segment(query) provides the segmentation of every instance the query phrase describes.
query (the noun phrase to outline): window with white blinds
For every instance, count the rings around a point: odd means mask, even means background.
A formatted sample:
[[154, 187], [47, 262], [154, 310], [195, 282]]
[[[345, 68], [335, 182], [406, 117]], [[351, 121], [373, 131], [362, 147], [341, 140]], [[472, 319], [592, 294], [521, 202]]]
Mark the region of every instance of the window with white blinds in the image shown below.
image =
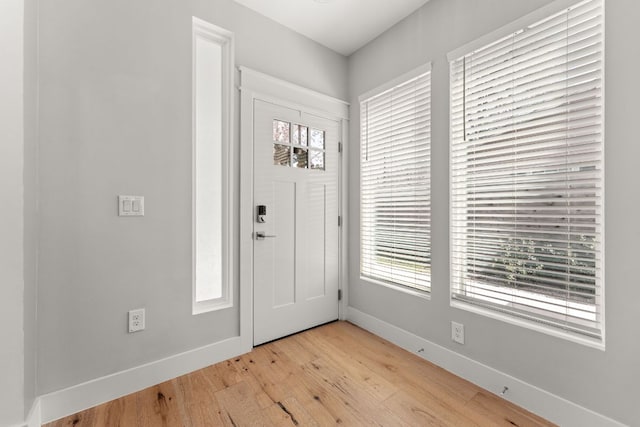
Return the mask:
[[361, 276], [365, 279], [388, 285], [426, 292], [430, 291], [430, 269], [431, 265], [430, 244], [430, 65], [427, 65], [361, 98]]
[[588, 0], [536, 20], [521, 29], [467, 53], [450, 56], [451, 158], [451, 228], [452, 304], [550, 333], [571, 336], [579, 341], [603, 343], [603, 69], [603, 8], [601, 0]]

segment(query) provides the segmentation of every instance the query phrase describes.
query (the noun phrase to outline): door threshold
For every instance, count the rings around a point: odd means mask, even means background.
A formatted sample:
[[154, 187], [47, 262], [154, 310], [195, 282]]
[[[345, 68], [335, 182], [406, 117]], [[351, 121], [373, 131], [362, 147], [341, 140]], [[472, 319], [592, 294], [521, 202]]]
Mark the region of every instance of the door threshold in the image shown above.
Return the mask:
[[257, 348], [277, 341], [285, 339], [292, 336], [300, 334], [307, 331], [325, 326], [334, 323], [341, 321], [339, 319], [335, 319], [327, 322], [310, 327], [290, 334], [256, 345], [254, 345], [253, 348]]

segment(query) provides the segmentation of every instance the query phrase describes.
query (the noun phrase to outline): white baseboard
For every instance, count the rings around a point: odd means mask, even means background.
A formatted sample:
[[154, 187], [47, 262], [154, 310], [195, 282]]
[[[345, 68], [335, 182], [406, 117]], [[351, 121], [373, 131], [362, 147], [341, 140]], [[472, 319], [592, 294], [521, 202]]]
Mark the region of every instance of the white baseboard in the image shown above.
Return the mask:
[[[47, 423], [123, 396], [222, 361], [232, 358], [251, 350], [242, 344], [241, 337], [235, 337], [223, 341], [202, 347], [129, 369], [40, 396], [38, 401], [38, 412], [41, 416], [40, 421]], [[30, 422], [28, 427], [33, 426]]]
[[26, 420], [26, 427], [41, 427], [42, 423], [41, 410], [41, 401], [39, 397], [35, 399], [35, 400], [30, 410]]
[[[563, 427], [585, 427], [589, 426], [608, 427], [625, 427], [623, 424], [506, 374], [404, 330], [351, 307], [347, 311], [347, 320], [399, 346], [408, 351], [419, 355], [452, 373], [496, 394], [500, 393], [505, 385], [510, 387], [505, 399]], [[425, 350], [418, 353], [419, 348]]]

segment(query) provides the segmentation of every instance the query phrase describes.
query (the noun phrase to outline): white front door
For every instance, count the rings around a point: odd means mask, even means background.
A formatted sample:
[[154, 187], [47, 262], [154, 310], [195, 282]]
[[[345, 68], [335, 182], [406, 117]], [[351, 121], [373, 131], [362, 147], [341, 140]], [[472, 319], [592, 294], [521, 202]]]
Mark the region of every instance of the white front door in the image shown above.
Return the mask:
[[338, 140], [341, 130], [340, 122], [254, 99], [254, 228], [253, 237], [254, 259], [254, 346], [324, 323], [338, 319], [339, 249], [338, 201], [339, 163]]

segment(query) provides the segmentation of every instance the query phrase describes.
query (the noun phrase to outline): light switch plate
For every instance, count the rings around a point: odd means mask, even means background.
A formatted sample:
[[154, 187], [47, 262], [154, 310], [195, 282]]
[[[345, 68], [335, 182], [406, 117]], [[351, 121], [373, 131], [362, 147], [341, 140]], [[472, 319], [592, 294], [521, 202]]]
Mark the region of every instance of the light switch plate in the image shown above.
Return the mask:
[[119, 195], [118, 198], [118, 216], [144, 216], [144, 196], [137, 196]]

